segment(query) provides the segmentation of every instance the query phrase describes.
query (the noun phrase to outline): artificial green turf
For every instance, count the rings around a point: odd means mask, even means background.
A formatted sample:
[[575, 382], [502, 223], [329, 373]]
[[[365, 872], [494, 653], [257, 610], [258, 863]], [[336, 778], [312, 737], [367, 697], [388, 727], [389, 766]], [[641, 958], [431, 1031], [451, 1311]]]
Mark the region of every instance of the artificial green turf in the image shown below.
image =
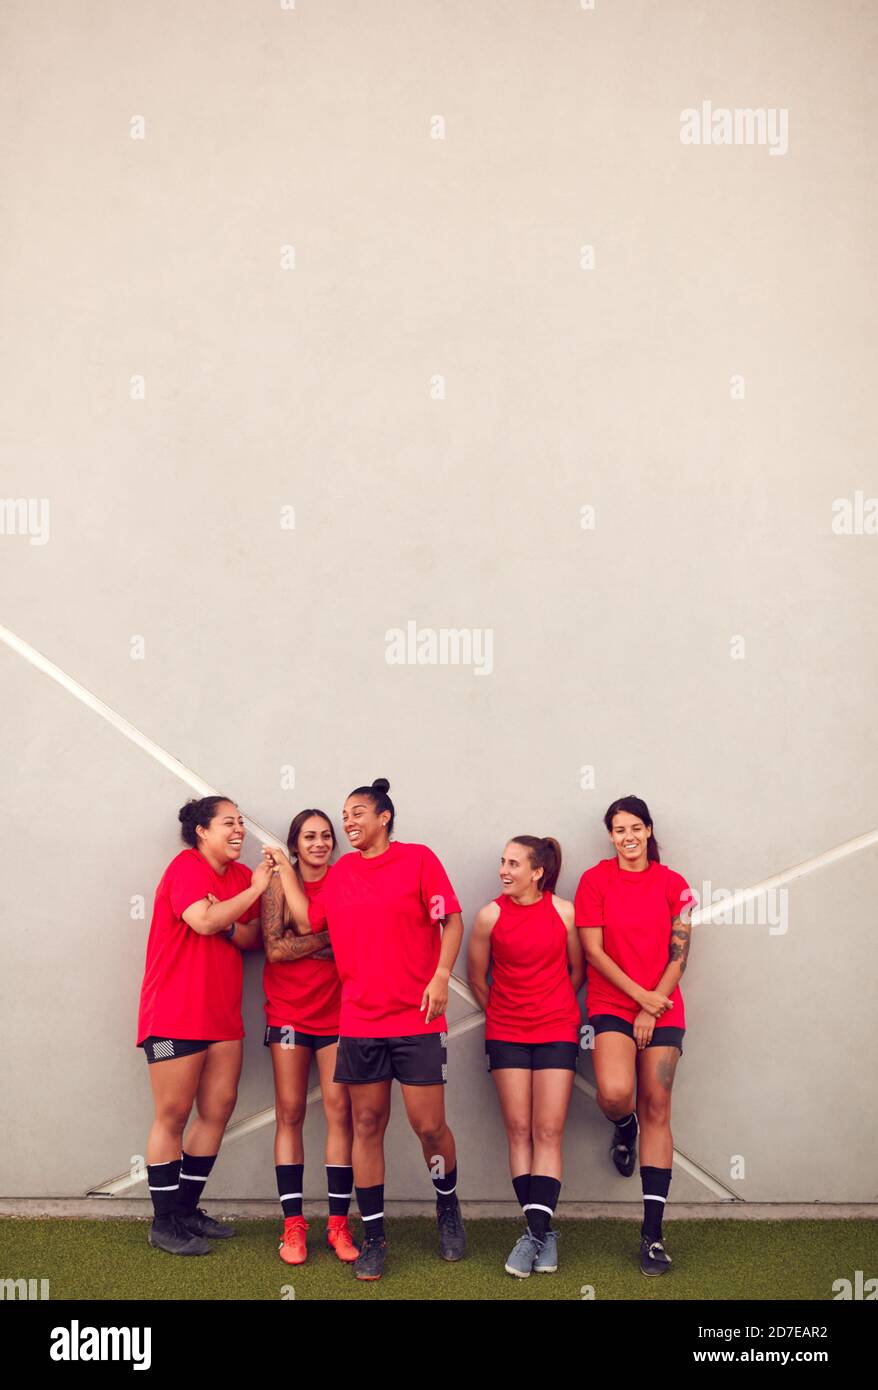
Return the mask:
[[832, 1282], [861, 1270], [872, 1277], [878, 1265], [878, 1222], [857, 1220], [667, 1220], [664, 1239], [674, 1264], [669, 1274], [650, 1280], [638, 1272], [639, 1223], [618, 1219], [559, 1221], [559, 1273], [519, 1280], [505, 1274], [502, 1266], [523, 1226], [509, 1219], [469, 1221], [469, 1254], [463, 1262], [448, 1265], [437, 1256], [435, 1223], [425, 1217], [388, 1220], [388, 1253], [384, 1276], [379, 1283], [359, 1283], [323, 1244], [324, 1220], [310, 1220], [308, 1263], [289, 1268], [278, 1259], [279, 1220], [247, 1220], [234, 1223], [239, 1233], [235, 1240], [216, 1242], [209, 1257], [177, 1258], [148, 1247], [144, 1220], [0, 1219], [0, 1278], [49, 1278], [51, 1299], [215, 1299], [276, 1300], [293, 1295], [296, 1299], [411, 1300], [580, 1300], [589, 1285], [596, 1299], [833, 1299]]

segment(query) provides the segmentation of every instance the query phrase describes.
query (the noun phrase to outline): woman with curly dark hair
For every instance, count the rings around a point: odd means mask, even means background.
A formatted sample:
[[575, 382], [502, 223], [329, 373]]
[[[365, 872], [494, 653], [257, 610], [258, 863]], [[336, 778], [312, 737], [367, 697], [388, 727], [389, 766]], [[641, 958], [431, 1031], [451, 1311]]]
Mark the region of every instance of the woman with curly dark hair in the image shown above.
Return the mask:
[[[166, 868], [156, 892], [141, 993], [137, 1045], [143, 1046], [149, 1066], [155, 1113], [147, 1144], [148, 1183], [154, 1211], [149, 1244], [175, 1255], [209, 1254], [209, 1239], [233, 1237], [235, 1230], [210, 1218], [197, 1206], [235, 1105], [242, 1061], [244, 1031], [241, 1014], [243, 971], [241, 951], [254, 948], [260, 940], [259, 899], [270, 881], [272, 868], [263, 862], [253, 872], [240, 861], [245, 834], [244, 822], [236, 804], [226, 797], [211, 796], [188, 802], [179, 812], [182, 837], [187, 846]], [[197, 1113], [183, 1136], [194, 1103]]]

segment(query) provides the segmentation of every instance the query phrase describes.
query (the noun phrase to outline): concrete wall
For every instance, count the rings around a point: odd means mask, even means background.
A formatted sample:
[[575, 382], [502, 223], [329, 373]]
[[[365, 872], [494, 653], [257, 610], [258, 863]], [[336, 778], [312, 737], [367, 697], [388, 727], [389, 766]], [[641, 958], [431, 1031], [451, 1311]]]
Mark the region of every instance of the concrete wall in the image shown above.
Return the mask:
[[[878, 539], [869, 532], [877, 416], [868, 350], [873, 313], [871, 13], [856, 4], [733, 4], [424, 3], [63, 5], [7, 4], [2, 21], [10, 80], [0, 95], [11, 238], [5, 255], [1, 496], [34, 501], [30, 528], [7, 518], [0, 542], [3, 623], [277, 833], [303, 804], [337, 812], [352, 785], [386, 774], [398, 808], [398, 838], [427, 841], [444, 860], [470, 920], [495, 890], [495, 858], [511, 833], [557, 834], [566, 853], [562, 892], [607, 849], [599, 817], [613, 797], [633, 791], [649, 800], [666, 860], [695, 883], [740, 888], [875, 825], [874, 644], [867, 639]], [[124, 1171], [144, 1146], [150, 1111], [146, 1065], [132, 1044], [152, 893], [176, 842], [183, 785], [6, 647], [0, 647], [4, 792], [2, 1195], [76, 1195]], [[870, 1012], [877, 857], [870, 851], [793, 885], [786, 933], [746, 924], [700, 930], [685, 983], [689, 1031], [674, 1093], [677, 1147], [727, 1188], [752, 1200], [876, 1200]], [[453, 1041], [449, 1101], [466, 1197], [508, 1196], [504, 1142], [478, 1031]], [[790, 147], [683, 145], [679, 113], [700, 105], [787, 110]], [[408, 624], [492, 632], [492, 668], [387, 664], [385, 633]], [[608, 1124], [577, 1093], [567, 1134], [568, 1196], [630, 1196], [607, 1161]], [[230, 1145], [210, 1184], [213, 1195], [272, 1196], [271, 1129]], [[236, 1120], [271, 1105], [270, 1065], [260, 1044], [260, 962], [249, 959], [246, 984], [247, 1058]], [[388, 1149], [394, 1196], [429, 1196], [416, 1144], [397, 1113]], [[320, 1107], [308, 1119], [309, 1189], [320, 1193]], [[712, 1191], [679, 1169], [673, 1195], [697, 1201]], [[832, 519], [851, 501], [851, 535]]]

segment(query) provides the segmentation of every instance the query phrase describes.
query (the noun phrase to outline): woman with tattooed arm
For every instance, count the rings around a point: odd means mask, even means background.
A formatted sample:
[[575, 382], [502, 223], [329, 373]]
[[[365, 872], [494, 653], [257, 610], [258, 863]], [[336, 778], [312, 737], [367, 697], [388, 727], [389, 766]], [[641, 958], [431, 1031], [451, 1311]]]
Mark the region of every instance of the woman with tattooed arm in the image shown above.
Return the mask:
[[646, 1275], [664, 1275], [671, 1263], [662, 1243], [662, 1219], [672, 1174], [673, 1142], [670, 1125], [671, 1091], [685, 1031], [684, 1005], [678, 983], [687, 965], [690, 937], [689, 914], [695, 899], [684, 878], [661, 863], [648, 806], [634, 795], [613, 802], [603, 818], [615, 853], [583, 873], [575, 897], [575, 915], [587, 961], [587, 1019], [594, 1031], [594, 1068], [600, 1108], [615, 1126], [611, 1155], [619, 1173], [629, 1177], [634, 1171], [639, 1130], [644, 1217], [641, 1229], [640, 1269]]
[[354, 1262], [359, 1254], [347, 1222], [353, 1187], [351, 1106], [347, 1087], [334, 1081], [339, 1025], [341, 984], [326, 932], [302, 934], [295, 925], [285, 890], [291, 876], [310, 903], [321, 894], [337, 839], [331, 822], [324, 812], [308, 808], [293, 818], [287, 838], [290, 860], [278, 848], [270, 847], [274, 873], [263, 899], [262, 926], [266, 960], [264, 975], [267, 1025], [264, 1040], [271, 1053], [276, 1091], [275, 1161], [278, 1190], [284, 1216], [284, 1232], [279, 1249], [280, 1259], [295, 1266], [307, 1259], [306, 1224], [302, 1206], [304, 1151], [302, 1134], [312, 1056], [316, 1062], [326, 1121], [325, 1161], [329, 1208], [326, 1242], [343, 1262]]

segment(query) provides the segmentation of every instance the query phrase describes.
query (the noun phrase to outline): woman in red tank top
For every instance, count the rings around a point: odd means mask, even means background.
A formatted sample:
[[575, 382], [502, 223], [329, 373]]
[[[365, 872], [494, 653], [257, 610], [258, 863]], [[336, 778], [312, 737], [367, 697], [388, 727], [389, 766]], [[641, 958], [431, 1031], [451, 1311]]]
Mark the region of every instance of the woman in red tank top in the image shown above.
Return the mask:
[[575, 926], [573, 904], [553, 894], [561, 866], [561, 849], [556, 839], [520, 835], [506, 845], [500, 863], [501, 894], [478, 913], [470, 939], [468, 961], [470, 986], [486, 1013], [486, 1049], [507, 1133], [512, 1184], [529, 1226], [506, 1261], [506, 1272], [523, 1278], [532, 1273], [557, 1271], [557, 1233], [549, 1227], [561, 1188], [563, 1132], [571, 1095], [579, 1044], [580, 1011], [575, 996], [584, 979], [584, 956]]
[[[297, 928], [284, 892], [284, 879], [277, 866], [264, 899], [262, 924], [266, 958], [263, 979], [266, 998], [265, 1045], [270, 1048], [276, 1092], [276, 1131], [274, 1153], [278, 1192], [284, 1216], [284, 1233], [279, 1248], [280, 1259], [295, 1266], [307, 1259], [306, 1235], [308, 1226], [303, 1213], [304, 1123], [312, 1058], [319, 1076], [326, 1126], [325, 1159], [329, 1213], [325, 1240], [343, 1262], [354, 1262], [359, 1254], [347, 1223], [353, 1189], [351, 1104], [347, 1086], [334, 1082], [342, 985], [326, 932], [302, 935]], [[336, 844], [335, 830], [328, 816], [318, 809], [304, 809], [293, 818], [287, 837], [290, 862], [273, 846], [272, 858], [294, 876], [309, 902], [320, 896]]]

